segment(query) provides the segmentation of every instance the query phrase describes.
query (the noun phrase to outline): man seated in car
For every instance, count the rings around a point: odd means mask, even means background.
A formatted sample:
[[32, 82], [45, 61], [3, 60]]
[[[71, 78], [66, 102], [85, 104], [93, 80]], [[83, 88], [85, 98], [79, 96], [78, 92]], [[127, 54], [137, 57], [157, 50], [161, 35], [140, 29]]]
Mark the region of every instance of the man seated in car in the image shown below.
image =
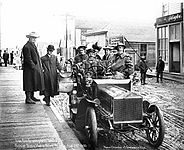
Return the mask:
[[117, 54], [114, 54], [114, 55], [111, 60], [111, 66], [110, 64], [109, 69], [113, 72], [114, 76], [114, 78], [123, 79], [129, 79], [129, 77], [133, 72], [133, 64], [131, 58], [131, 56], [129, 55], [124, 51], [126, 47], [125, 44], [121, 43], [120, 43], [115, 47], [113, 48], [117, 50]]

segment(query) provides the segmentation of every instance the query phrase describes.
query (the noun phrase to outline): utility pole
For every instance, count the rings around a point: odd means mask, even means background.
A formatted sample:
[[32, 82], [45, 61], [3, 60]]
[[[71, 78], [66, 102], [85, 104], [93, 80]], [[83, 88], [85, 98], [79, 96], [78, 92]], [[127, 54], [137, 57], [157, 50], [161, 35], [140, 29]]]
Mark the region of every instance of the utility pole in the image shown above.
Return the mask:
[[68, 36], [68, 32], [67, 25], [68, 27], [67, 22], [67, 13], [66, 15], [66, 50], [67, 48], [67, 44]]

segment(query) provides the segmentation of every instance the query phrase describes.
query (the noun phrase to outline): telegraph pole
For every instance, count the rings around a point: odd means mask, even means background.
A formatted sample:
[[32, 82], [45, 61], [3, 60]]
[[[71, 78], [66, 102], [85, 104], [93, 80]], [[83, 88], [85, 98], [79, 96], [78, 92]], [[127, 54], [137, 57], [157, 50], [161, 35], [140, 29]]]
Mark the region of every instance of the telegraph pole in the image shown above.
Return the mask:
[[66, 15], [66, 50], [67, 48], [67, 44], [68, 36], [68, 32], [67, 29], [68, 31], [67, 26], [67, 13]]

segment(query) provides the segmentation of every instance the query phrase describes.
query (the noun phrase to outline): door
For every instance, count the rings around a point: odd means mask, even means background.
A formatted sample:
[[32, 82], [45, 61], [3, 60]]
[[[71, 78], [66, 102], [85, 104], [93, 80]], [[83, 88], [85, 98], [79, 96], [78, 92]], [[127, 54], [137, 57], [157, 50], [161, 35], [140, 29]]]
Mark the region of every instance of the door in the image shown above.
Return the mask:
[[170, 72], [173, 72], [180, 73], [180, 42], [174, 42], [170, 43]]

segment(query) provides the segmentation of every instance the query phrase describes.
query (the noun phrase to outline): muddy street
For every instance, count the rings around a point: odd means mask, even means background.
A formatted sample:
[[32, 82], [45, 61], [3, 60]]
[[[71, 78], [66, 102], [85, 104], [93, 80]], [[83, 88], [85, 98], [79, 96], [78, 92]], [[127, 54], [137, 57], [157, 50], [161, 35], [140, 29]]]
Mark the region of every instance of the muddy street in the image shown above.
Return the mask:
[[[162, 111], [164, 119], [165, 125], [165, 135], [164, 140], [162, 144], [157, 150], [182, 150], [184, 146], [184, 133], [183, 129], [184, 125], [184, 84], [177, 83], [173, 81], [166, 80], [162, 83], [156, 83], [156, 78], [147, 78], [147, 84], [145, 85], [137, 84], [132, 87], [132, 91], [139, 94], [143, 96], [143, 99], [148, 101], [159, 106]], [[154, 150], [148, 143], [146, 137], [145, 131], [139, 131], [127, 133], [120, 136], [115, 133], [111, 132], [110, 133], [101, 131], [99, 133], [99, 142], [97, 150], [118, 149], [125, 149]], [[60, 111], [64, 114], [66, 120], [84, 146], [86, 150], [88, 150], [87, 143], [85, 135], [75, 130], [75, 127], [69, 116], [68, 101], [66, 94], [61, 102], [63, 96], [61, 93], [55, 100], [55, 105], [59, 106]]]

